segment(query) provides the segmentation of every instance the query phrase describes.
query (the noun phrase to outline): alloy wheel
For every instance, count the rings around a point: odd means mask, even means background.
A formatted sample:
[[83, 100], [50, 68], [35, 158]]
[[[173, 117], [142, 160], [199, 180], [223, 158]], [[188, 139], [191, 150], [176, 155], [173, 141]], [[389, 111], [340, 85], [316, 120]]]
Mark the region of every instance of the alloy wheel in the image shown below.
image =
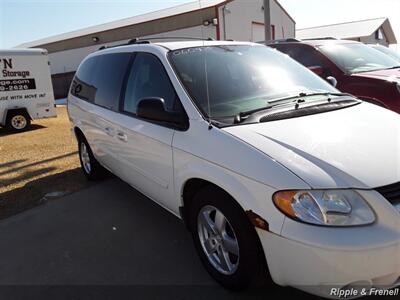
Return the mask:
[[91, 170], [91, 165], [89, 153], [86, 144], [83, 142], [81, 142], [80, 151], [81, 149], [80, 153], [82, 164], [82, 165], [84, 169], [87, 174], [90, 174]]
[[207, 205], [200, 210], [197, 221], [198, 233], [200, 243], [205, 254], [212, 266], [221, 273], [225, 275], [232, 275], [237, 270], [239, 263], [239, 247], [237, 239], [233, 229], [229, 222], [222, 212], [215, 207], [210, 205]]

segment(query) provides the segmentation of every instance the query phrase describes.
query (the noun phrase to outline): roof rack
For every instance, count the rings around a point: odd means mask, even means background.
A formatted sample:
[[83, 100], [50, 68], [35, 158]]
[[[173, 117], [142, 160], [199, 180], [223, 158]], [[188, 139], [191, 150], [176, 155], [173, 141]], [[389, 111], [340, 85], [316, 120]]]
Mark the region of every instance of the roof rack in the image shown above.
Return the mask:
[[152, 38], [147, 38], [144, 40], [199, 40], [210, 41], [214, 41], [215, 39], [211, 37], [206, 38], [190, 37], [150, 37]]
[[129, 40], [127, 43], [115, 45], [109, 46], [104, 45], [99, 48], [98, 50], [102, 50], [116, 47], [129, 45], [136, 44], [148, 44], [151, 42], [146, 40], [141, 40], [137, 38], [136, 38]]
[[321, 37], [319, 38], [309, 38], [303, 39], [301, 40], [306, 41], [321, 40], [337, 40], [337, 38], [331, 37]]
[[127, 43], [110, 46], [103, 45], [97, 50], [102, 50], [106, 49], [111, 48], [122, 46], [137, 44], [150, 44], [152, 39], [153, 40], [199, 40], [210, 41], [214, 41], [214, 39], [210, 37], [206, 38], [183, 37], [182, 37], [153, 37], [149, 38], [143, 39], [138, 38], [134, 38], [128, 41]]
[[134, 38], [130, 40], [124, 45], [140, 44], [150, 44], [150, 41], [146, 39], [147, 40], [142, 40], [138, 38]]
[[268, 44], [276, 44], [281, 43], [296, 42], [301, 42], [300, 40], [293, 38], [286, 38], [284, 39], [279, 39], [273, 40], [268, 42]]

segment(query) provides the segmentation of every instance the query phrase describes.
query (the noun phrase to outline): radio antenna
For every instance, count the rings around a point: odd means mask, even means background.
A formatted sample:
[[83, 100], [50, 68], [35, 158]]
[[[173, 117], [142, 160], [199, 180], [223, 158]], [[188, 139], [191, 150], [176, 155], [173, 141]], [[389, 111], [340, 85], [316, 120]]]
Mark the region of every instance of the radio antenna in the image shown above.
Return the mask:
[[[201, 30], [203, 45], [204, 70], [205, 74], [206, 95], [207, 105], [208, 122], [209, 122], [208, 128], [210, 131], [213, 127], [212, 124], [211, 114], [210, 99], [209, 93], [208, 74], [207, 55], [207, 51], [205, 48], [205, 43], [204, 24], [203, 16], [201, 13]], [[200, 11], [202, 12], [202, 5], [201, 0], [198, 0], [199, 4]]]

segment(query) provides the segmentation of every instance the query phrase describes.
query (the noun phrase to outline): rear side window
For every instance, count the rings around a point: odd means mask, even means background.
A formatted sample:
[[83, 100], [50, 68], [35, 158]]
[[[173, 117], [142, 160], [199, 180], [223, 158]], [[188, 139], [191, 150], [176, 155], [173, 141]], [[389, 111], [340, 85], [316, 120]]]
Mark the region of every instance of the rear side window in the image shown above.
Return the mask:
[[94, 70], [96, 57], [93, 57], [86, 60], [79, 68], [72, 82], [71, 89], [71, 94], [79, 98], [93, 103], [95, 98], [96, 90], [93, 84], [94, 76]]
[[124, 77], [128, 67], [131, 54], [129, 53], [117, 53], [115, 54], [109, 54], [93, 57], [85, 61], [79, 69], [72, 83], [71, 92], [73, 95], [82, 99], [112, 110], [117, 111], [119, 107], [119, 102], [121, 90], [123, 83]]
[[95, 100], [95, 104], [112, 110], [117, 111], [119, 107], [119, 100], [125, 74], [126, 73], [131, 55], [130, 53], [118, 53], [116, 54], [109, 54], [100, 56], [96, 64], [94, 80], [93, 84], [96, 90]]
[[164, 99], [166, 110], [171, 111], [181, 111], [182, 109], [177, 96], [164, 67], [158, 58], [151, 54], [145, 53], [138, 53], [130, 70], [125, 93], [123, 110], [136, 115], [138, 102], [139, 103], [141, 99], [152, 97], [159, 97]]

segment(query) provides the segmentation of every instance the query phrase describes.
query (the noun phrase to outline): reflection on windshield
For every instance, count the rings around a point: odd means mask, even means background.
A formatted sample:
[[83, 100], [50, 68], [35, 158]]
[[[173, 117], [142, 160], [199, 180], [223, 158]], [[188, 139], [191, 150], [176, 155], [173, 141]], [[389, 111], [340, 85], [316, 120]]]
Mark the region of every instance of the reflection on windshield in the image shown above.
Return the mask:
[[371, 45], [371, 47], [382, 52], [387, 55], [394, 59], [400, 63], [400, 53], [397, 52], [387, 47], [380, 45]]
[[332, 43], [320, 47], [320, 50], [345, 71], [350, 74], [392, 68], [400, 64], [390, 57], [372, 48], [360, 43], [354, 43], [342, 44]]
[[[274, 49], [259, 45], [225, 45], [223, 46], [210, 46], [184, 49], [170, 52], [169, 58], [184, 86], [204, 115], [208, 117], [209, 110], [212, 118], [219, 118], [235, 116], [240, 112], [259, 108], [267, 106], [269, 101], [276, 99], [297, 95], [302, 92], [306, 93], [319, 92], [336, 93], [336, 89], [307, 69], [287, 56]], [[208, 108], [206, 79], [208, 83], [208, 87], [210, 108]], [[204, 69], [205, 59], [207, 63], [207, 77]]]

